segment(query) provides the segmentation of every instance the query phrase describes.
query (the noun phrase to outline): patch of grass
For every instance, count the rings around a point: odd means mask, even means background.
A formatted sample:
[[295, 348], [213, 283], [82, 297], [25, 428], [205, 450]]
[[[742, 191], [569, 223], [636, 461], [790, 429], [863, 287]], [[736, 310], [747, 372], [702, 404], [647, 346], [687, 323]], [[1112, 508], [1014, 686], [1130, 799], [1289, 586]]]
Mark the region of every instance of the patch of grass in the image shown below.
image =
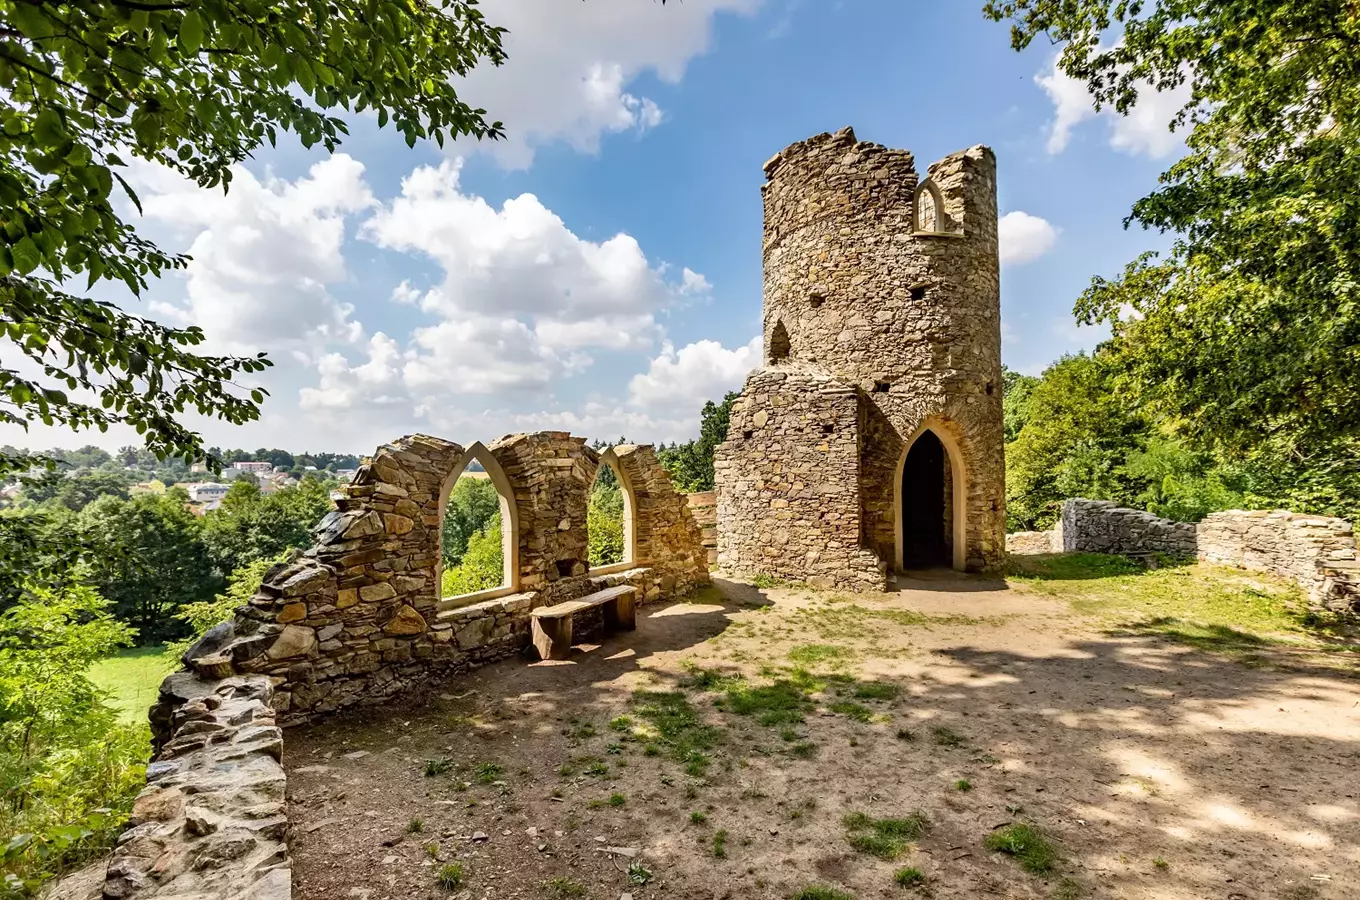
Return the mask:
[[1069, 877], [1063, 877], [1054, 888], [1050, 896], [1054, 900], [1079, 900], [1085, 895], [1085, 891], [1081, 883]]
[[925, 875], [919, 868], [911, 867], [904, 867], [895, 871], [893, 877], [894, 883], [903, 888], [915, 887], [924, 884], [925, 880]]
[[407, 824], [406, 831], [410, 834], [422, 833], [424, 829], [424, 822], [422, 818], [418, 817], [412, 817]]
[[1010, 574], [1037, 592], [1067, 600], [1079, 612], [1114, 620], [1123, 632], [1151, 634], [1201, 649], [1238, 656], [1263, 647], [1312, 645], [1314, 649], [1327, 651], [1351, 645], [1327, 642], [1332, 635], [1326, 624], [1309, 613], [1300, 588], [1265, 575], [1205, 564], [1179, 564], [1151, 569], [1121, 557], [1092, 554], [1010, 557]]
[[784, 587], [791, 583], [766, 573], [757, 573], [751, 579], [750, 583], [755, 587], [761, 589], [766, 589]]
[[1013, 823], [989, 834], [984, 843], [986, 849], [1007, 854], [1013, 857], [1022, 868], [1032, 873], [1041, 875], [1050, 872], [1059, 859], [1057, 850], [1040, 829], [1025, 823]]
[[683, 692], [636, 691], [633, 696], [634, 714], [649, 727], [648, 739], [668, 750], [670, 756], [685, 766], [686, 773], [700, 778], [705, 774], [710, 761], [705, 752], [717, 744], [721, 736], [719, 730], [703, 723]]
[[755, 717], [759, 724], [767, 726], [791, 725], [803, 722], [805, 713], [814, 706], [808, 698], [809, 689], [807, 685], [791, 679], [777, 679], [768, 685], [753, 686], [745, 683], [730, 686], [725, 694], [724, 707], [735, 714]]
[[895, 737], [899, 740], [906, 742], [913, 742], [917, 739], [917, 735], [911, 730], [907, 728], [899, 728], [895, 733]]
[[440, 757], [425, 760], [424, 769], [424, 773], [425, 777], [435, 777], [451, 770], [455, 765], [454, 760], [448, 757]]
[[1155, 868], [1164, 871], [1169, 868], [1169, 863], [1165, 858], [1158, 856], [1152, 861]]
[[427, 856], [431, 859], [437, 859], [440, 851], [440, 845], [436, 842], [431, 842], [424, 845], [424, 850]]
[[541, 882], [541, 887], [546, 895], [553, 900], [567, 900], [573, 898], [585, 897], [588, 893], [584, 884], [562, 876], [558, 876]]
[[800, 741], [790, 746], [789, 751], [794, 756], [805, 759], [810, 758], [816, 755], [818, 748], [814, 742], [810, 741]]
[[485, 761], [476, 764], [473, 771], [474, 779], [477, 783], [489, 785], [501, 779], [504, 773], [503, 766], [497, 763]]
[[829, 707], [831, 711], [845, 716], [859, 722], [868, 723], [873, 717], [873, 711], [868, 707], [853, 701], [841, 701], [833, 704]]
[[716, 858], [727, 858], [726, 844], [729, 836], [727, 829], [720, 829], [713, 834], [711, 841], [711, 853]]
[[691, 823], [697, 825], [705, 823], [708, 817], [703, 811], [692, 811], [689, 815], [689, 819]]
[[619, 716], [609, 721], [609, 727], [615, 731], [627, 733], [632, 730], [632, 720], [627, 716]]
[[968, 792], [972, 790], [971, 782], [966, 779], [957, 779], [954, 784], [955, 789], [960, 792]]
[[897, 859], [906, 849], [909, 843], [921, 837], [929, 829], [929, 821], [924, 812], [918, 811], [906, 817], [896, 818], [874, 819], [861, 812], [852, 812], [843, 817], [842, 821], [847, 831], [847, 840], [856, 851], [887, 860]]
[[463, 866], [460, 862], [451, 862], [440, 867], [436, 873], [436, 881], [439, 886], [447, 890], [455, 890], [463, 884], [465, 874]]
[[642, 862], [637, 859], [632, 859], [629, 864], [627, 874], [629, 883], [633, 885], [640, 886], [647, 885], [652, 879], [652, 872], [644, 866]]
[[909, 610], [875, 608], [855, 604], [800, 609], [792, 615], [804, 632], [810, 632], [825, 642], [860, 640], [872, 640], [881, 634], [883, 621], [899, 627], [914, 627], [996, 625], [1006, 621], [1005, 616], [977, 617], [956, 614], [932, 615]]
[[570, 724], [569, 735], [576, 740], [583, 740], [587, 738], [592, 737], [597, 733], [595, 726], [589, 722], [580, 722], [572, 720]]
[[616, 792], [611, 794], [608, 800], [609, 806], [617, 808], [625, 805], [627, 801], [626, 795], [622, 793]]
[[741, 682], [745, 678], [739, 673], [725, 673], [710, 669], [704, 669], [691, 660], [686, 660], [681, 662], [681, 666], [687, 673], [687, 677], [681, 681], [681, 686], [686, 688], [703, 691], [724, 691], [731, 685]]
[[111, 705], [118, 709], [122, 720], [126, 722], [145, 723], [148, 708], [157, 700], [160, 684], [164, 677], [179, 666], [179, 660], [168, 655], [163, 645], [127, 649], [98, 661], [91, 666], [88, 673], [90, 679], [96, 686], [109, 694]]
[[831, 660], [843, 659], [853, 654], [849, 649], [841, 646], [829, 644], [807, 644], [792, 648], [787, 655], [790, 660], [805, 665], [813, 665]]
[[894, 684], [879, 682], [858, 682], [853, 689], [853, 696], [860, 700], [878, 700], [883, 701], [896, 699], [899, 693], [899, 688]]
[[937, 745], [953, 748], [961, 747], [966, 743], [966, 739], [946, 726], [937, 726], [932, 729], [932, 738]]
[[841, 890], [826, 886], [813, 884], [802, 888], [792, 896], [792, 900], [854, 900], [853, 896]]

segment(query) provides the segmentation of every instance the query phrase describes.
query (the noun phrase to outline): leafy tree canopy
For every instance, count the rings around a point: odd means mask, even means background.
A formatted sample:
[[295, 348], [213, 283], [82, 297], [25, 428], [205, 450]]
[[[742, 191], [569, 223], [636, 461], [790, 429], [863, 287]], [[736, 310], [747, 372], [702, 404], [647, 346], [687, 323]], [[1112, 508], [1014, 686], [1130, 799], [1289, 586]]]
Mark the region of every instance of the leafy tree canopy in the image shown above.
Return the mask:
[[[139, 295], [153, 278], [188, 263], [145, 240], [120, 214], [115, 199], [121, 193], [140, 205], [124, 174], [134, 158], [167, 167], [205, 188], [228, 186], [233, 165], [290, 131], [307, 147], [336, 148], [346, 133], [345, 116], [369, 111], [381, 126], [392, 123], [410, 145], [421, 138], [496, 137], [501, 127], [458, 98], [453, 83], [480, 61], [502, 62], [501, 31], [486, 22], [475, 0], [153, 0], [71, 0], [51, 2], [0, 2], [0, 243], [0, 332], [12, 349], [0, 371], [0, 422], [100, 428], [122, 422], [135, 428], [156, 457], [203, 458], [201, 438], [179, 420], [188, 410], [238, 424], [257, 418], [265, 392], [237, 383], [269, 365], [263, 355], [242, 357], [201, 354], [202, 330], [166, 326], [73, 291], [102, 285]], [[0, 455], [0, 473], [28, 470], [34, 460]], [[33, 543], [35, 535], [14, 533], [17, 519], [2, 539]], [[0, 578], [16, 582], [20, 573], [4, 570]]]
[[717, 446], [726, 440], [732, 406], [740, 395], [736, 392], [729, 392], [720, 403], [706, 402], [701, 412], [700, 438], [686, 443], [659, 449], [658, 455], [661, 465], [668, 471], [677, 490], [687, 492], [714, 490], [714, 452]]
[[1059, 64], [1064, 73], [1087, 82], [1094, 103], [1127, 114], [1143, 91], [1187, 87], [1190, 99], [1175, 121], [1189, 126], [1188, 153], [1162, 176], [1160, 188], [1136, 203], [1127, 221], [1178, 235], [1168, 255], [1142, 255], [1114, 279], [1095, 278], [1076, 306], [1078, 318], [1112, 324], [1111, 360], [1126, 386], [1191, 440], [1244, 455], [1271, 441], [1290, 455], [1308, 453], [1310, 443], [1333, 444], [1360, 431], [1360, 196], [1354, 188], [1360, 176], [1360, 6], [1338, 0], [990, 0], [984, 9], [995, 20], [1011, 20], [1013, 47], [1021, 50], [1042, 34], [1063, 46]]

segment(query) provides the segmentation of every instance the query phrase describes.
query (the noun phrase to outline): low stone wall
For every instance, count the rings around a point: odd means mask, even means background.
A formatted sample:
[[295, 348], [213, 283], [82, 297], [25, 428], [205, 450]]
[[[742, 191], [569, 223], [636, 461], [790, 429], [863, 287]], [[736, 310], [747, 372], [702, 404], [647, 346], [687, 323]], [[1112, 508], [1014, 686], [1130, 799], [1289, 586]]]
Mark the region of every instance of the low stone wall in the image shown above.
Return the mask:
[[707, 554], [707, 561], [710, 566], [717, 564], [717, 498], [716, 491], [691, 492], [685, 495], [690, 511], [701, 528], [702, 542]]
[[1010, 533], [1006, 535], [1006, 553], [1014, 555], [1035, 555], [1062, 552], [1063, 548], [1062, 529], [1059, 527], [1048, 531]]
[[1352, 607], [1360, 596], [1360, 580], [1356, 568], [1356, 545], [1351, 524], [1338, 518], [1304, 515], [1276, 509], [1272, 511], [1229, 511], [1210, 514], [1197, 525], [1198, 557], [1204, 561], [1271, 573], [1295, 581], [1308, 592], [1311, 601], [1319, 605], [1339, 609]]
[[285, 775], [281, 765], [282, 735], [271, 706], [272, 690], [269, 678], [259, 674], [205, 681], [190, 671], [170, 675], [162, 685], [159, 709], [172, 711], [158, 726], [162, 738], [156, 758], [147, 768], [147, 785], [135, 800], [129, 829], [122, 835], [107, 868], [103, 892], [105, 900], [132, 900], [136, 898], [239, 898], [253, 900], [289, 900], [291, 865], [286, 844]]
[[[679, 596], [710, 580], [701, 527], [648, 446], [619, 446], [606, 453], [629, 500], [632, 561], [591, 573], [585, 517], [590, 489], [604, 457], [565, 432], [540, 432], [468, 448], [419, 434], [381, 446], [336, 498], [337, 508], [316, 527], [316, 545], [268, 571], [257, 593], [231, 620], [210, 630], [185, 655], [186, 669], [166, 677], [150, 715], [157, 756], [106, 873], [105, 898], [285, 900], [291, 896], [280, 727], [354, 704], [382, 702], [405, 688], [522, 653], [530, 644], [530, 611], [617, 584], [632, 584], [641, 603]], [[449, 488], [473, 457], [512, 495], [503, 505], [511, 583], [503, 588], [466, 597], [440, 598], [441, 525]]]
[[1072, 499], [1065, 502], [1062, 517], [1063, 550], [1138, 556], [1159, 553], [1269, 573], [1295, 582], [1306, 591], [1311, 604], [1325, 609], [1360, 613], [1360, 564], [1351, 523], [1339, 519], [1283, 511], [1226, 511], [1211, 514], [1196, 525], [1176, 522], [1102, 501]]
[[1194, 525], [1157, 517], [1147, 512], [1119, 507], [1110, 502], [1070, 498], [1064, 503], [1061, 528], [1064, 552], [1091, 552], [1134, 556], [1162, 554], [1174, 557], [1194, 557], [1196, 550], [1196, 531]]

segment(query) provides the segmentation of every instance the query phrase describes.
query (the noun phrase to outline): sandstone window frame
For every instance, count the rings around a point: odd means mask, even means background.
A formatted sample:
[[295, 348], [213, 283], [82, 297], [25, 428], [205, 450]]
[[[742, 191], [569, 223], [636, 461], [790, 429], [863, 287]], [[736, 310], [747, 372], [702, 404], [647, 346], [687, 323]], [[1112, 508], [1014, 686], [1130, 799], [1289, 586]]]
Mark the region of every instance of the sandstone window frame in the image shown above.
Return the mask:
[[[613, 447], [599, 451], [599, 463], [600, 467], [609, 466], [620, 486], [623, 502], [623, 561], [599, 567], [588, 567], [589, 576], [599, 576], [627, 571], [644, 565], [646, 561], [638, 560], [636, 516], [637, 506], [634, 487]], [[594, 480], [587, 490], [594, 491]], [[587, 530], [587, 546], [589, 542], [589, 535]]]
[[[456, 608], [514, 594], [520, 592], [519, 521], [514, 489], [499, 463], [482, 442], [478, 441], [466, 448], [458, 461], [445, 477], [441, 490], [438, 507], [439, 521], [435, 530], [437, 534], [435, 591], [437, 603], [443, 608]], [[461, 594], [450, 597], [443, 596], [443, 525], [449, 498], [454, 486], [473, 459], [481, 464], [497, 492], [500, 504], [503, 575], [501, 586], [467, 594]]]
[[[949, 230], [943, 197], [933, 178], [928, 177], [919, 182], [913, 193], [912, 202], [912, 230], [914, 236], [937, 237], [964, 237], [961, 232]], [[923, 194], [929, 197], [934, 209], [934, 227], [927, 229], [922, 226], [921, 201]]]
[[895, 544], [894, 572], [901, 574], [906, 571], [904, 567], [905, 549], [902, 487], [904, 470], [909, 452], [917, 440], [928, 431], [940, 441], [949, 460], [951, 477], [952, 534], [951, 567], [957, 571], [965, 571], [967, 555], [968, 513], [968, 469], [965, 456], [947, 420], [936, 415], [924, 420], [903, 446], [894, 470], [893, 497]]

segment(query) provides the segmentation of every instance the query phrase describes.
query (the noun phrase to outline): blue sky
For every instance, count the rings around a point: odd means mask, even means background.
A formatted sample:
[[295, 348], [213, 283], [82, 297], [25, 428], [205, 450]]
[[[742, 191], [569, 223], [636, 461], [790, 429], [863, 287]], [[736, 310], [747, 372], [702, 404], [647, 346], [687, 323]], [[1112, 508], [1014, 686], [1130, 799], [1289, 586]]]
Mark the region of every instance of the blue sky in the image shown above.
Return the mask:
[[[226, 197], [198, 190], [144, 165], [132, 172], [147, 213], [140, 227], [166, 247], [194, 255], [189, 271], [164, 280], [136, 309], [167, 321], [204, 326], [214, 350], [267, 350], [277, 365], [264, 379], [271, 392], [262, 421], [241, 427], [196, 420], [211, 444], [363, 452], [403, 432], [426, 431], [464, 442], [547, 426], [593, 437], [669, 441], [694, 435], [702, 401], [738, 387], [757, 359], [761, 301], [761, 163], [790, 142], [850, 124], [861, 139], [913, 150], [920, 167], [958, 148], [987, 143], [998, 155], [1003, 223], [1003, 357], [1010, 367], [1035, 374], [1061, 354], [1093, 346], [1100, 334], [1074, 325], [1071, 304], [1093, 274], [1112, 275], [1141, 250], [1165, 245], [1165, 237], [1122, 229], [1122, 218], [1181, 149], [1166, 127], [1179, 98], [1153, 95], [1128, 119], [1093, 112], [1082, 86], [1054, 74], [1052, 46], [1013, 53], [1006, 28], [983, 19], [980, 0], [687, 0], [662, 6], [654, 0], [485, 0], [487, 17], [510, 28], [506, 66], [474, 73], [463, 93], [506, 123], [508, 139], [495, 145], [407, 146], [363, 117], [337, 157], [290, 146], [261, 154], [240, 172]], [[6, 430], [0, 440], [30, 446], [137, 443], [130, 433], [80, 435], [38, 428], [29, 434]]]

